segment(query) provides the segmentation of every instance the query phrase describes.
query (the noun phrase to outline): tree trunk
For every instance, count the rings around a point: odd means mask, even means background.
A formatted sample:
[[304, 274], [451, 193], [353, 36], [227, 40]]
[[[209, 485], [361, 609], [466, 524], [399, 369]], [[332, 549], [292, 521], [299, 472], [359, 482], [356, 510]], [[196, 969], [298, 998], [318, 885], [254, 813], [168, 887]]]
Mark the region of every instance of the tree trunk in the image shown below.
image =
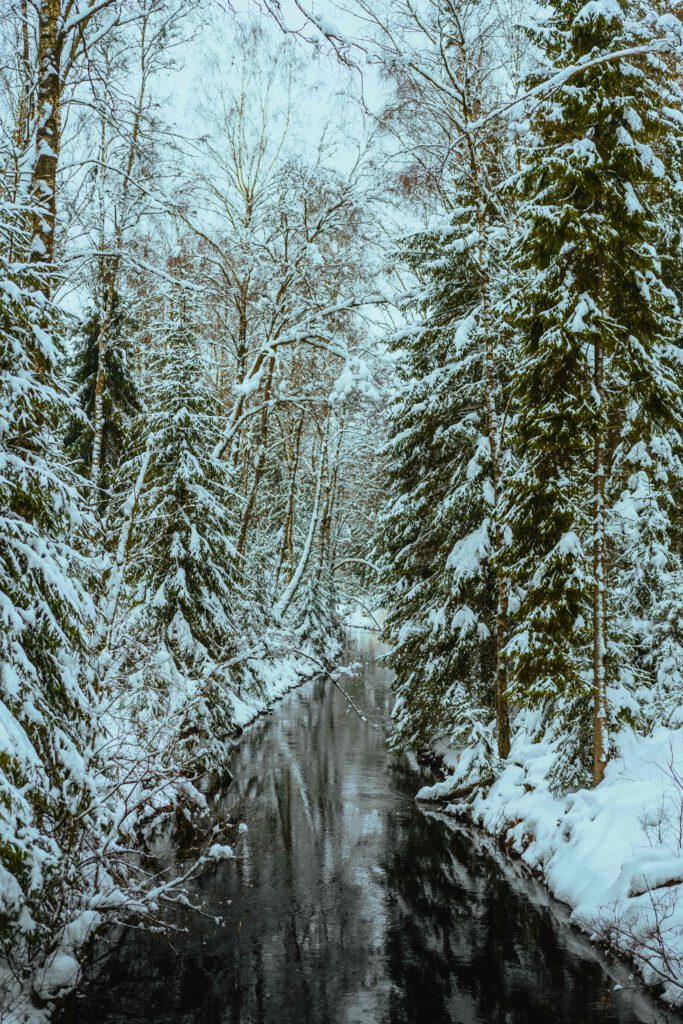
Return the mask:
[[[484, 388], [486, 412], [487, 434], [490, 450], [494, 516], [493, 535], [495, 554], [500, 555], [504, 542], [502, 525], [500, 521], [501, 481], [499, 422], [496, 406], [496, 381], [495, 350], [490, 312], [489, 287], [489, 262], [486, 235], [484, 197], [480, 193], [478, 201], [479, 260], [482, 283], [481, 321], [484, 334]], [[498, 755], [503, 759], [508, 757], [510, 750], [510, 732], [509, 709], [507, 694], [507, 666], [505, 657], [508, 623], [508, 600], [507, 583], [502, 574], [502, 569], [496, 568], [497, 586], [495, 692]], [[473, 171], [477, 170], [476, 161], [473, 161]]]
[[331, 533], [332, 513], [334, 505], [337, 485], [338, 462], [341, 446], [342, 430], [340, 427], [334, 452], [330, 460], [327, 479], [325, 486], [323, 501], [323, 510], [321, 518], [319, 548], [319, 555], [317, 573], [319, 578], [324, 567], [325, 558], [329, 544]]
[[[98, 350], [93, 412], [93, 452], [90, 479], [95, 492], [99, 488], [101, 475], [104, 428], [104, 415], [103, 410], [105, 375], [105, 362], [111, 323], [115, 313], [116, 291], [116, 276], [118, 268], [118, 261], [112, 261], [105, 272], [104, 291], [104, 307], [98, 335]], [[97, 492], [93, 500], [98, 501]]]
[[596, 786], [603, 780], [608, 750], [606, 681], [606, 602], [604, 532], [605, 528], [605, 429], [603, 408], [604, 374], [604, 354], [602, 342], [597, 340], [594, 351], [594, 386], [599, 404], [594, 446], [593, 498], [594, 502], [593, 527], [593, 662], [594, 684], [593, 731], [594, 738], [593, 761], [593, 782]]
[[505, 580], [499, 575], [498, 582], [498, 601], [496, 629], [496, 708], [498, 753], [501, 758], [506, 759], [510, 752], [510, 729], [509, 708], [507, 694], [507, 666], [504, 651], [507, 640], [508, 602], [507, 586]]
[[[255, 461], [253, 478], [242, 517], [237, 544], [237, 551], [238, 557], [242, 557], [245, 552], [248, 532], [262, 478], [266, 455], [266, 446], [268, 435], [270, 411], [266, 404], [261, 413], [259, 433], [259, 443]], [[274, 367], [274, 359], [271, 359], [266, 374], [263, 399], [264, 403], [268, 403], [270, 399]]]
[[301, 582], [309, 560], [319, 522], [322, 489], [324, 472], [327, 463], [328, 427], [326, 424], [320, 452], [320, 462], [317, 476], [315, 496], [308, 532], [300, 558], [295, 571], [284, 592], [275, 607], [274, 611], [277, 618], [282, 618], [288, 610]]
[[[31, 259], [33, 263], [53, 265], [55, 255], [56, 187], [57, 172], [61, 143], [61, 61], [63, 41], [60, 34], [61, 12], [61, 0], [42, 0], [39, 12], [38, 69], [35, 141], [36, 151], [32, 179], [33, 198], [40, 207], [34, 219], [34, 231], [32, 243]], [[48, 280], [45, 286], [49, 294], [51, 288]]]
[[14, 149], [14, 172], [13, 197], [15, 201], [26, 195], [26, 188], [30, 183], [23, 180], [26, 171], [25, 160], [29, 138], [29, 132], [32, 121], [32, 77], [30, 53], [28, 0], [21, 0], [21, 56], [19, 94], [15, 122]]
[[[103, 400], [104, 378], [103, 364], [104, 354], [100, 340], [98, 344], [98, 366], [96, 378], [93, 412], [93, 443], [90, 479], [95, 492], [99, 486], [101, 469], [102, 444], [103, 436]], [[93, 498], [97, 505], [98, 499], [96, 493]]]
[[280, 554], [275, 573], [275, 589], [277, 587], [284, 562], [287, 561], [287, 584], [291, 581], [294, 569], [293, 560], [293, 537], [295, 504], [297, 477], [304, 421], [305, 417], [301, 416], [298, 422], [295, 434], [292, 453], [290, 483], [288, 491], [287, 510]]

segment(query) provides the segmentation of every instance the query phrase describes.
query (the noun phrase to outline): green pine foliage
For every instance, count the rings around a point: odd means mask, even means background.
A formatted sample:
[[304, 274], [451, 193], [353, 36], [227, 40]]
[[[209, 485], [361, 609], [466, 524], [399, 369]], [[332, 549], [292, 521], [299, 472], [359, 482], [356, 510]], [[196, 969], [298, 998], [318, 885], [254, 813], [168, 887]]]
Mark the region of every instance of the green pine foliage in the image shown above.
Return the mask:
[[128, 627], [151, 652], [139, 694], [138, 716], [157, 716], [167, 720], [193, 763], [202, 761], [204, 769], [225, 766], [226, 743], [232, 731], [231, 675], [230, 664], [238, 646], [242, 588], [236, 571], [234, 500], [226, 463], [212, 455], [224, 421], [195, 333], [184, 317], [163, 325], [153, 341], [155, 353], [150, 361], [145, 399], [147, 408], [140, 425], [146, 441], [151, 437], [151, 458], [136, 517], [132, 542], [131, 581], [135, 595]]
[[[625, 689], [631, 696], [629, 706], [633, 722], [638, 725], [681, 724], [680, 695], [683, 682], [683, 619], [680, 596], [683, 591], [683, 440], [680, 429], [674, 427], [651, 434], [650, 439], [633, 445], [630, 426], [622, 432], [629, 440], [618, 452], [622, 457], [616, 460], [611, 530], [619, 555], [615, 565], [615, 614], [624, 638], [619, 664], [622, 695]], [[683, 376], [679, 368], [680, 389], [683, 394]]]
[[[115, 480], [117, 471], [128, 442], [132, 422], [141, 410], [140, 400], [131, 364], [131, 337], [135, 329], [135, 322], [126, 314], [121, 296], [115, 292], [110, 310], [93, 309], [74, 338], [74, 352], [71, 368], [71, 377], [77, 389], [76, 398], [82, 414], [73, 418], [66, 435], [66, 444], [82, 476], [89, 480], [92, 473], [95, 407], [95, 392], [100, 358], [102, 358], [102, 438], [99, 489], [101, 507], [106, 504]], [[101, 346], [101, 335], [106, 328], [106, 343]]]
[[89, 797], [91, 783], [86, 760], [93, 707], [80, 668], [92, 611], [77, 572], [77, 554], [71, 546], [83, 527], [77, 492], [59, 442], [61, 426], [74, 410], [56, 372], [61, 354], [55, 342], [56, 319], [42, 291], [40, 274], [25, 259], [30, 238], [30, 220], [25, 211], [8, 203], [0, 206], [0, 868], [3, 898], [0, 910], [0, 956], [22, 965], [27, 949], [46, 948], [66, 909], [65, 886], [79, 887], [78, 848], [85, 822], [76, 817]]
[[[683, 431], [680, 414], [644, 428], [637, 418], [638, 406], [630, 405], [615, 458], [613, 529], [621, 549], [630, 557], [621, 557], [615, 566], [618, 581], [616, 614], [622, 617], [628, 648], [622, 664], [634, 695], [634, 715], [647, 724], [681, 724], [680, 695], [683, 682], [683, 619], [680, 596], [683, 592]], [[655, 210], [660, 231], [661, 276], [676, 298], [672, 337], [660, 346], [660, 356], [679, 396], [683, 394], [683, 281], [680, 268], [683, 251], [683, 192], [670, 184], [662, 195], [649, 197]], [[666, 131], [661, 137], [670, 178], [681, 166], [683, 134], [672, 122], [683, 98], [674, 80], [669, 79], [666, 99]]]
[[464, 240], [471, 211], [465, 208], [444, 233], [416, 236], [408, 242], [403, 258], [421, 276], [424, 287], [417, 302], [418, 325], [394, 342], [401, 353], [402, 384], [391, 411], [393, 429], [388, 466], [390, 505], [380, 525], [383, 551], [382, 574], [391, 596], [385, 634], [391, 649], [387, 661], [396, 673], [393, 745], [419, 748], [442, 736], [455, 741], [469, 735], [473, 718], [493, 716], [494, 699], [496, 587], [489, 565], [492, 553], [489, 460], [482, 392], [483, 341], [478, 319], [480, 290]]
[[[518, 267], [524, 284], [515, 297], [522, 357], [513, 382], [517, 413], [513, 440], [520, 462], [508, 490], [512, 543], [505, 560], [522, 597], [509, 647], [515, 697], [533, 703], [547, 699], [555, 716], [575, 718], [591, 699], [594, 451], [597, 438], [604, 439], [608, 522], [619, 492], [615, 468], [624, 454], [675, 424], [681, 398], [669, 357], [680, 323], [676, 300], [661, 267], [667, 240], [660, 212], [676, 197], [678, 169], [667, 140], [681, 132], [673, 112], [666, 113], [672, 90], [665, 61], [654, 52], [635, 58], [603, 61], [575, 74], [538, 107], [532, 122], [533, 138], [520, 179], [521, 217], [527, 226], [521, 241]], [[592, 54], [616, 52], [644, 42], [633, 5], [617, 2], [587, 4], [558, 0], [538, 40], [551, 68], [575, 66]], [[625, 637], [617, 634], [620, 618], [611, 613], [619, 574], [608, 568], [608, 671], [612, 687], [620, 680], [617, 666]], [[605, 539], [608, 567], [634, 553], [619, 550], [617, 529], [608, 529]], [[654, 446], [649, 445], [646, 476], [654, 480], [664, 465]], [[568, 763], [590, 747], [590, 739], [582, 731], [575, 750], [567, 750]], [[612, 716], [630, 701], [613, 693]], [[596, 358], [604, 360], [604, 378], [596, 385]]]
[[[512, 274], [506, 272], [507, 251], [498, 238], [490, 240], [492, 276], [481, 276], [473, 209], [461, 196], [448, 232], [416, 236], [406, 245], [405, 261], [419, 278], [418, 326], [395, 342], [402, 381], [392, 410], [388, 506], [381, 527], [389, 610], [386, 633], [397, 681], [394, 743], [419, 748], [442, 740], [464, 749], [462, 782], [485, 773], [467, 741], [483, 729], [489, 739], [495, 700], [497, 579], [503, 580], [510, 623], [503, 659], [508, 671], [507, 698], [520, 724], [534, 722], [534, 735], [559, 743], [552, 783], [560, 790], [600, 777], [593, 746], [595, 698], [604, 665], [609, 730], [677, 722], [683, 656], [680, 607], [683, 537], [680, 509], [683, 479], [680, 266], [681, 244], [681, 94], [664, 56], [642, 45], [651, 37], [641, 8], [624, 0], [557, 0], [531, 34], [544, 68], [529, 84], [533, 87], [563, 68], [572, 71], [534, 102], [523, 148], [505, 155], [503, 163], [519, 167], [504, 190], [514, 239]], [[486, 311], [495, 340], [496, 408], [503, 411], [503, 468], [497, 504], [491, 502], [486, 422], [482, 288], [488, 286]], [[636, 47], [644, 52], [620, 59], [593, 59]], [[600, 627], [601, 593], [607, 610], [604, 637]], [[493, 523], [502, 531], [503, 543], [494, 544]], [[542, 716], [518, 713], [541, 708]]]

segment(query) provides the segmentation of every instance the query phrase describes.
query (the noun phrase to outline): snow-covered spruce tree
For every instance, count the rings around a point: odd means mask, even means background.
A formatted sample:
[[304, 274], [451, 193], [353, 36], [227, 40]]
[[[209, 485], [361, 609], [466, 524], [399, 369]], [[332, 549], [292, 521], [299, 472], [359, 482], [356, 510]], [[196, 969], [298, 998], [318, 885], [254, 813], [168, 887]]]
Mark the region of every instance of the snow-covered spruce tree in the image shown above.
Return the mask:
[[[683, 691], [683, 609], [680, 604], [683, 585], [681, 503], [683, 499], [683, 446], [677, 430], [671, 430], [649, 441], [623, 446], [625, 457], [614, 482], [619, 491], [608, 518], [609, 535], [618, 553], [614, 568], [614, 615], [623, 638], [619, 652], [617, 686], [611, 687], [610, 698], [619, 697], [634, 726], [644, 729], [663, 722], [668, 725], [682, 725], [681, 698]], [[653, 448], [657, 459], [656, 473], [651, 473]]]
[[[683, 694], [683, 559], [683, 418], [679, 420], [662, 434], [656, 435], [649, 441], [648, 492], [644, 508], [651, 511], [655, 498], [658, 508], [657, 522], [662, 523], [657, 545], [652, 550], [654, 557], [647, 561], [656, 571], [654, 585], [649, 593], [651, 602], [649, 610], [652, 627], [649, 638], [644, 636], [642, 646], [645, 650], [646, 683], [654, 690], [654, 701], [649, 720], [654, 723], [661, 721], [682, 725], [681, 701]], [[679, 327], [677, 341], [667, 352], [667, 359], [677, 383], [679, 394], [683, 394], [683, 192], [679, 189], [676, 196], [677, 202], [668, 204], [671, 243], [663, 265], [667, 281], [671, 280], [679, 309]], [[678, 156], [683, 156], [683, 134], [679, 131], [670, 137], [677, 142]], [[676, 106], [670, 105], [669, 110], [682, 109], [683, 99], [679, 91]], [[644, 563], [636, 554], [638, 564]]]
[[14, 206], [0, 204], [0, 695], [3, 724], [0, 763], [0, 963], [19, 975], [44, 951], [83, 890], [79, 847], [89, 822], [83, 812], [92, 781], [86, 761], [91, 703], [79, 668], [90, 615], [89, 602], [76, 572], [77, 558], [70, 544], [82, 526], [77, 493], [59, 443], [60, 428], [74, 410], [56, 375], [59, 352], [54, 340], [52, 312], [43, 295], [40, 270], [21, 261], [30, 243], [30, 219]]
[[482, 318], [482, 281], [468, 243], [472, 235], [472, 206], [456, 211], [449, 228], [440, 233], [416, 236], [407, 243], [404, 258], [424, 284], [418, 303], [419, 323], [396, 340], [403, 382], [391, 411], [393, 431], [389, 462], [389, 507], [380, 524], [383, 576], [392, 598], [385, 633], [391, 649], [388, 661], [396, 673], [395, 725], [392, 743], [419, 748], [442, 738], [461, 747], [475, 739], [480, 753], [470, 767], [478, 772], [477, 782], [490, 780], [496, 753], [496, 631], [498, 607], [498, 581], [490, 563], [494, 553], [491, 463], [486, 407], [486, 342]]
[[[675, 195], [678, 169], [672, 165], [666, 133], [681, 133], [674, 112], [666, 112], [670, 96], [667, 66], [656, 52], [596, 61], [580, 70], [586, 59], [636, 47], [645, 41], [637, 6], [615, 0], [583, 4], [574, 0], [554, 0], [548, 22], [535, 34], [550, 70], [576, 68], [536, 109], [532, 118], [533, 144], [525, 155], [520, 184], [526, 228], [521, 244], [522, 286], [516, 298], [523, 347], [515, 381], [516, 421], [515, 442], [521, 462], [509, 495], [513, 543], [507, 556], [513, 578], [524, 594], [509, 647], [516, 697], [532, 702], [549, 701], [553, 717], [570, 721], [575, 743], [564, 742], [558, 783], [600, 781], [610, 749], [608, 686], [616, 677], [610, 657], [619, 647], [612, 610], [615, 560], [605, 531], [615, 450], [627, 417], [640, 438], [675, 421], [679, 396], [666, 357], [679, 326], [675, 299], [662, 274], [663, 227], [657, 212]], [[657, 473], [656, 456], [649, 471]]]
[[305, 576], [297, 593], [294, 618], [296, 633], [304, 643], [310, 646], [314, 654], [327, 664], [332, 665], [340, 650], [340, 629], [336, 612], [335, 589], [328, 565], [326, 565], [312, 570]]
[[[636, 404], [631, 403], [623, 422], [611, 481], [608, 531], [618, 555], [614, 568], [614, 616], [619, 621], [624, 639], [619, 663], [621, 688], [618, 693], [626, 695], [633, 723], [643, 729], [659, 723], [683, 724], [680, 708], [683, 691], [683, 609], [680, 602], [683, 591], [683, 423], [665, 423], [664, 429], [643, 429]], [[683, 308], [680, 263], [683, 250], [683, 195], [657, 211], [659, 221], [666, 226], [670, 242], [662, 263], [665, 280], [672, 282], [679, 309]], [[679, 394], [683, 394], [683, 326], [677, 342], [661, 351]], [[667, 140], [681, 148], [681, 138], [672, 133]], [[677, 100], [680, 109], [681, 97], [673, 95], [668, 108]]]
[[[75, 347], [70, 374], [78, 388], [77, 397], [79, 407], [85, 415], [74, 418], [67, 432], [66, 445], [75, 460], [80, 473], [98, 488], [97, 503], [101, 513], [106, 506], [116, 471], [128, 442], [132, 420], [140, 411], [140, 403], [130, 361], [130, 335], [135, 326], [123, 309], [120, 295], [114, 294], [107, 313], [101, 308], [93, 309], [74, 339]], [[102, 345], [102, 336], [106, 332], [106, 344]]]
[[[404, 589], [412, 608], [398, 606], [390, 625], [392, 646], [402, 637], [396, 649], [398, 713], [409, 726], [412, 716], [403, 712], [410, 691], [430, 708], [432, 735], [449, 735], [460, 747], [471, 734], [470, 721], [481, 719], [487, 746], [506, 758], [510, 743], [506, 656], [509, 593], [506, 576], [496, 558], [503, 546], [505, 534], [501, 500], [506, 470], [507, 373], [515, 335], [508, 330], [504, 308], [497, 301], [506, 263], [506, 236], [512, 216], [500, 193], [512, 156], [506, 125], [498, 120], [493, 131], [486, 117], [515, 89], [501, 65], [501, 10], [488, 3], [452, 4], [436, 0], [419, 13], [410, 8], [389, 29], [390, 14], [382, 24], [390, 51], [399, 37], [411, 61], [398, 54], [391, 75], [396, 84], [396, 103], [386, 114], [412, 143], [409, 151], [418, 163], [406, 169], [405, 182], [413, 180], [415, 166], [446, 214], [448, 229], [422, 242], [418, 238], [407, 260], [425, 286], [417, 312], [424, 331], [406, 344], [406, 391], [394, 409], [393, 424], [398, 440], [392, 465], [393, 497], [403, 503], [413, 494], [420, 503], [406, 505], [407, 516], [420, 513], [423, 531], [415, 524], [414, 544], [424, 560], [419, 588], [409, 561], [402, 577], [400, 535], [389, 529], [388, 571], [397, 590]], [[415, 655], [423, 647], [428, 670], [422, 681], [416, 672], [404, 693], [401, 682], [414, 668], [399, 652], [410, 630], [415, 630]], [[424, 444], [415, 460], [410, 451], [414, 431], [425, 431]], [[413, 480], [399, 478], [409, 468]], [[474, 687], [469, 706], [465, 695]], [[455, 736], [453, 719], [461, 723]]]
[[236, 568], [234, 501], [226, 463], [212, 454], [224, 425], [221, 409], [193, 327], [182, 314], [152, 329], [152, 355], [147, 369], [148, 383], [144, 392], [146, 411], [140, 425], [151, 450], [144, 488], [139, 500], [131, 542], [132, 608], [126, 626], [152, 654], [137, 677], [143, 684], [134, 688], [135, 713], [142, 729], [153, 733], [156, 724], [166, 722], [168, 743], [180, 745], [190, 763], [205, 770], [226, 767], [226, 742], [232, 731], [231, 679], [229, 665], [238, 645], [238, 623], [241, 600]]

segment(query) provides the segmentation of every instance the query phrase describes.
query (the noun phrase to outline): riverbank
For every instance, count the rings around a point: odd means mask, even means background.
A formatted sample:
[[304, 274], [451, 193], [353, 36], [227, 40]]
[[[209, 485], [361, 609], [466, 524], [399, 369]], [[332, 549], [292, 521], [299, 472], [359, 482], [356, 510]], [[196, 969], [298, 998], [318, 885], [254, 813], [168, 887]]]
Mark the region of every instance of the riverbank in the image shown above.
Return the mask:
[[[78, 912], [63, 929], [47, 961], [41, 964], [23, 984], [15, 978], [9, 969], [0, 967], [0, 1021], [4, 1024], [47, 1024], [54, 1012], [56, 1005], [78, 985], [83, 961], [97, 935], [136, 914], [135, 907], [116, 909], [116, 893], [101, 888], [84, 900]], [[294, 690], [321, 673], [319, 659], [303, 645], [299, 653], [252, 660], [250, 666], [255, 685], [253, 692], [232, 693], [234, 734], [230, 742], [233, 751], [238, 747], [245, 732]], [[199, 827], [198, 817], [210, 822], [214, 816], [213, 800], [204, 796], [201, 779], [183, 782], [182, 793], [198, 820], [189, 827]], [[232, 846], [224, 842], [206, 842], [206, 848], [197, 860], [197, 871], [211, 869], [218, 862], [233, 856]], [[155, 795], [159, 802], [178, 803], [178, 796], [173, 792]], [[148, 834], [134, 847], [136, 856], [142, 855], [150, 840]], [[176, 872], [180, 877], [186, 872], [187, 864]], [[143, 917], [150, 908], [140, 906]], [[239, 841], [237, 832], [231, 842]]]
[[647, 985], [652, 986], [667, 1004], [678, 1009], [683, 1005], [683, 736], [679, 730], [660, 728], [645, 738], [625, 731], [618, 738], [617, 756], [608, 764], [604, 781], [594, 790], [581, 789], [561, 798], [550, 792], [548, 780], [556, 752], [552, 743], [534, 742], [532, 721], [516, 729], [509, 758], [499, 776], [486, 792], [466, 781], [456, 755], [445, 755], [446, 779], [418, 791], [418, 801], [439, 804], [445, 813], [483, 829], [545, 883], [552, 895], [569, 907], [571, 922], [594, 939], [630, 959]]
[[393, 700], [390, 673], [376, 662], [379, 647], [374, 634], [362, 629], [347, 659], [362, 666], [344, 685], [365, 719], [354, 713], [344, 695], [322, 676], [297, 689], [245, 733], [234, 758], [234, 781], [217, 804], [218, 815], [249, 824], [236, 858], [223, 861], [196, 882], [192, 894], [202, 899], [204, 915], [178, 909], [172, 939], [133, 929], [100, 940], [80, 989], [53, 1024], [163, 1024], [189, 1021], [198, 1024], [389, 1024], [502, 1024], [663, 1024], [667, 1017], [644, 992], [630, 989], [627, 974], [561, 921], [553, 900], [542, 898], [541, 886], [524, 879], [471, 830], [444, 824], [442, 815], [428, 814], [413, 800], [417, 786], [432, 779], [410, 756], [389, 751], [385, 743]]

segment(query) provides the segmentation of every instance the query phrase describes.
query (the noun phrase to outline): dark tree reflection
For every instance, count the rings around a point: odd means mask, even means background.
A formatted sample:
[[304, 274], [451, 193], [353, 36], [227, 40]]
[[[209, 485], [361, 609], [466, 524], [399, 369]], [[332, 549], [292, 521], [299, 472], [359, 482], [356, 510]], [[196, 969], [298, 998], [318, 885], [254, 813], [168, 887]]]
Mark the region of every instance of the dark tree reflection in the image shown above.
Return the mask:
[[369, 1024], [634, 1024], [665, 1019], [646, 998], [630, 992], [612, 993], [614, 983], [587, 944], [563, 924], [537, 890], [476, 836], [419, 809], [414, 800], [420, 773], [407, 759], [389, 756], [383, 739], [391, 701], [387, 675], [375, 667], [366, 645], [366, 668], [354, 687], [354, 697], [383, 727], [371, 729], [350, 712], [339, 692], [324, 682], [313, 683], [287, 698], [276, 714], [245, 733], [234, 766], [235, 781], [217, 810], [250, 824], [239, 862], [224, 862], [196, 885], [209, 917], [181, 916], [174, 923], [188, 930], [168, 940], [136, 930], [100, 941], [80, 991], [59, 1014], [60, 1024]]

